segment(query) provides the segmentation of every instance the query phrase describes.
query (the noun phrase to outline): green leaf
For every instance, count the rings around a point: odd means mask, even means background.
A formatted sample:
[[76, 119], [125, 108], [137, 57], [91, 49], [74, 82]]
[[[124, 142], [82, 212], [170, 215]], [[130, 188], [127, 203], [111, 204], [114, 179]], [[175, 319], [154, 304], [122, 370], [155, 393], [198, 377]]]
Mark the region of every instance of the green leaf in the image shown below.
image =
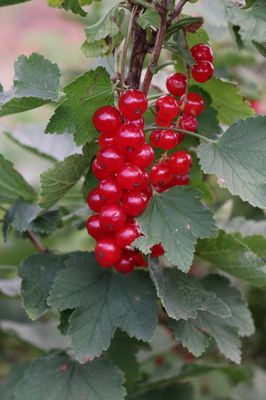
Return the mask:
[[197, 254], [202, 259], [207, 261], [216, 267], [236, 277], [240, 278], [257, 287], [265, 287], [266, 283], [266, 267], [265, 262], [252, 251], [245, 243], [241, 241], [238, 235], [228, 234], [220, 230], [218, 237], [214, 239], [200, 240], [197, 247]]
[[12, 5], [14, 5], [26, 2], [27, 1], [31, 1], [29, 0], [0, 0], [0, 7]]
[[115, 331], [119, 327], [129, 335], [148, 342], [153, 334], [157, 319], [157, 309], [155, 293], [150, 280], [145, 272], [140, 271], [127, 276], [115, 273], [109, 270], [104, 270], [99, 267], [93, 253], [77, 253], [68, 259], [67, 264], [68, 268], [64, 271], [59, 272], [48, 300], [49, 305], [60, 310], [77, 308], [70, 317], [70, 326], [68, 332], [72, 340], [72, 344], [76, 358], [83, 363], [86, 357], [93, 358], [108, 348]]
[[15, 70], [14, 84], [12, 89], [7, 92], [0, 91], [0, 117], [1, 117], [22, 112], [36, 108], [50, 102], [56, 102], [60, 100], [59, 83], [60, 72], [57, 65], [37, 53], [32, 53], [28, 58], [23, 55], [19, 56], [14, 66]]
[[123, 400], [126, 392], [122, 386], [124, 380], [120, 371], [108, 361], [104, 360], [97, 360], [90, 362], [83, 366], [70, 360], [66, 355], [49, 355], [41, 359], [32, 362], [26, 370], [23, 377], [15, 387], [16, 400], [74, 400]]
[[216, 143], [210, 144], [201, 144], [199, 150], [200, 163], [204, 172], [215, 174], [219, 179], [217, 181], [227, 188], [234, 195], [238, 195], [242, 200], [247, 201], [253, 206], [266, 207], [266, 164], [264, 155], [266, 147], [266, 138], [265, 134], [266, 124], [266, 117], [256, 117], [247, 119], [234, 124], [230, 127]]
[[160, 18], [159, 14], [155, 9], [153, 10], [149, 8], [147, 8], [139, 17], [137, 23], [143, 28], [141, 29], [146, 29], [148, 26], [155, 30], [156, 30], [159, 28], [160, 22]]
[[253, 43], [256, 48], [263, 57], [266, 57], [266, 42], [260, 43], [259, 43], [255, 41], [253, 41]]
[[0, 201], [7, 202], [13, 202], [16, 198], [20, 197], [27, 201], [33, 201], [36, 195], [33, 189], [25, 180], [14, 168], [13, 164], [5, 158], [0, 154]]
[[219, 224], [223, 230], [224, 229], [227, 233], [233, 233], [240, 232], [242, 236], [246, 236], [259, 235], [266, 236], [266, 221], [264, 220], [258, 220], [260, 221], [254, 220], [246, 219], [243, 217], [235, 217], [228, 222], [223, 224]]
[[199, 311], [207, 311], [212, 314], [217, 315], [222, 318], [229, 317], [231, 314], [230, 310], [226, 304], [210, 289], [207, 292], [197, 279], [187, 275], [182, 272], [172, 268], [163, 268], [156, 263], [152, 262], [150, 270], [151, 276], [157, 290], [158, 295], [169, 317], [178, 320], [180, 319], [187, 320], [191, 318], [195, 319]]
[[[86, 156], [78, 154], [74, 154], [66, 158], [62, 161], [57, 162], [48, 170], [43, 172], [40, 177], [41, 181], [41, 188], [40, 195], [38, 203], [42, 208], [48, 208], [52, 206], [60, 199], [79, 181], [83, 174], [88, 168], [93, 155]], [[94, 153], [94, 146], [91, 146], [92, 153]]]
[[197, 117], [198, 125], [198, 130], [197, 128], [198, 133], [210, 138], [213, 138], [222, 133], [222, 129], [219, 125], [218, 117], [218, 113], [214, 108], [210, 106], [205, 108], [201, 115]]
[[67, 131], [75, 136], [76, 144], [81, 145], [93, 140], [98, 134], [92, 122], [92, 118], [95, 111], [100, 107], [106, 105], [112, 105], [114, 102], [114, 98], [113, 89], [109, 74], [107, 72], [104, 67], [99, 67], [95, 70], [92, 70], [78, 77], [64, 88], [66, 96], [65, 100], [60, 104], [51, 118], [45, 132], [61, 134]]
[[14, 364], [11, 369], [11, 371], [4, 382], [0, 385], [1, 400], [15, 400], [14, 388], [19, 381], [23, 376], [25, 370], [25, 366], [24, 364], [18, 365], [20, 364]]
[[145, 394], [140, 396], [136, 397], [136, 400], [160, 400], [164, 399], [169, 400], [193, 400], [194, 398], [193, 392], [193, 388], [190, 384], [186, 383], [181, 383], [179, 384], [173, 385], [166, 388], [152, 390]]
[[38, 318], [48, 310], [47, 299], [57, 273], [60, 269], [64, 268], [64, 257], [51, 254], [36, 254], [26, 259], [19, 267], [19, 275], [22, 279], [22, 287], [21, 292], [23, 305], [29, 317], [34, 320]]
[[166, 252], [166, 256], [170, 263], [179, 267], [182, 271], [187, 272], [192, 263], [195, 245], [197, 238], [211, 237], [216, 235], [217, 231], [210, 211], [199, 201], [199, 191], [188, 187], [175, 187], [159, 195], [155, 193], [150, 201], [148, 206], [142, 215], [137, 218], [139, 224], [144, 235], [135, 241], [134, 243], [140, 250], [146, 254], [150, 253], [150, 249], [153, 245], [161, 242]]
[[64, 0], [62, 4], [63, 8], [68, 11], [70, 10], [75, 14], [77, 14], [83, 17], [84, 17], [88, 14], [81, 8], [79, 1], [80, 0]]

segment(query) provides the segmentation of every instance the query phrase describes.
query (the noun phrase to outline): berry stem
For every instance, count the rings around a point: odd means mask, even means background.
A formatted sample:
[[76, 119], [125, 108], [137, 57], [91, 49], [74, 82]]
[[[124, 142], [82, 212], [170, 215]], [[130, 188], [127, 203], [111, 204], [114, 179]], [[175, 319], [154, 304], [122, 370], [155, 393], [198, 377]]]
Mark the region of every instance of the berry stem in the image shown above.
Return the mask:
[[49, 252], [49, 251], [40, 241], [37, 237], [31, 230], [27, 230], [26, 233], [26, 235], [28, 238], [32, 243], [39, 253], [41, 253], [45, 254]]
[[172, 65], [176, 65], [178, 63], [175, 61], [169, 61], [167, 62], [166, 62], [157, 66], [153, 67], [152, 69], [152, 73], [155, 74], [160, 70], [168, 66]]
[[[175, 132], [179, 132], [195, 137], [204, 141], [208, 143], [216, 144], [218, 140], [214, 140], [204, 136], [198, 133], [185, 130], [177, 128], [173, 128], [171, 127], [170, 129]], [[147, 126], [144, 130], [146, 131], [150, 131], [156, 129], [158, 129], [158, 126], [156, 125], [149, 125], [151, 126]], [[160, 127], [159, 129], [162, 130], [167, 130], [170, 128], [168, 127]]]

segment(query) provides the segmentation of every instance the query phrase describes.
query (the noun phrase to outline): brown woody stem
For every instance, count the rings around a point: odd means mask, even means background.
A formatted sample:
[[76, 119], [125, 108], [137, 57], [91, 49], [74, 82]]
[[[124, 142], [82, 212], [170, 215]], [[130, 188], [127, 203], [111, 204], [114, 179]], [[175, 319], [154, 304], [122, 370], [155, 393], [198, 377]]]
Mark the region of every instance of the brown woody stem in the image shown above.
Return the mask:
[[31, 230], [27, 230], [26, 233], [26, 235], [28, 238], [32, 243], [39, 253], [43, 253], [44, 254], [49, 252], [49, 250], [42, 244], [38, 238]]

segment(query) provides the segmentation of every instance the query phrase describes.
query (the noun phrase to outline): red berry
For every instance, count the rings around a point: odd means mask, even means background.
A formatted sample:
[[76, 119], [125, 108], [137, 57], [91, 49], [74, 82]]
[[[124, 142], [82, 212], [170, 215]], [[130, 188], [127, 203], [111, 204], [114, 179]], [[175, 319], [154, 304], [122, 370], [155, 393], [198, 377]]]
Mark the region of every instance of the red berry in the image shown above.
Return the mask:
[[124, 224], [126, 220], [126, 216], [125, 212], [122, 207], [118, 204], [109, 204], [105, 206], [104, 206], [101, 211], [100, 210], [99, 217], [100, 223], [103, 228], [104, 229], [108, 231], [116, 231], [120, 229]]
[[190, 154], [183, 150], [181, 150], [176, 152], [171, 155], [168, 161], [168, 165], [170, 170], [173, 174], [176, 174], [183, 175], [189, 172], [191, 165], [192, 160]]
[[197, 93], [192, 92], [188, 94], [187, 102], [185, 104], [184, 108], [184, 112], [185, 114], [196, 115], [200, 115], [204, 109], [205, 105], [204, 100], [202, 97], [202, 96]]
[[142, 116], [137, 119], [132, 121], [132, 123], [138, 126], [142, 129], [144, 129], [145, 123], [144, 119]]
[[118, 130], [122, 124], [122, 118], [120, 113], [119, 110], [112, 106], [103, 106], [96, 111], [93, 116], [93, 123], [96, 129], [100, 132], [105, 134], [109, 136], [113, 136]]
[[138, 188], [139, 190], [144, 191], [150, 184], [149, 175], [147, 171], [142, 170], [142, 182], [140, 186]]
[[178, 139], [175, 132], [171, 130], [163, 130], [161, 133], [160, 143], [160, 147], [164, 150], [170, 150], [176, 147], [178, 143]]
[[177, 72], [172, 74], [167, 78], [166, 85], [167, 89], [172, 95], [177, 96], [181, 96], [185, 94], [187, 86], [187, 79], [185, 75]]
[[186, 130], [192, 132], [196, 132], [197, 130], [198, 123], [196, 119], [193, 115], [188, 115], [184, 114], [180, 119], [179, 122], [179, 126], [181, 129]]
[[159, 118], [165, 121], [171, 120], [175, 118], [178, 114], [180, 110], [180, 107], [177, 101], [173, 96], [169, 95], [163, 95], [156, 100], [155, 105], [155, 109]]
[[97, 179], [100, 180], [105, 179], [111, 176], [110, 172], [109, 172], [105, 169], [100, 166], [96, 158], [93, 162], [91, 167], [92, 171], [92, 172]]
[[161, 244], [157, 244], [153, 246], [152, 245], [151, 252], [151, 257], [156, 257], [163, 256], [165, 253], [165, 251]]
[[162, 127], [169, 127], [171, 125], [172, 121], [173, 120], [165, 120], [160, 118], [162, 117], [160, 117], [157, 115], [156, 114], [155, 121], [156, 125]]
[[122, 253], [120, 248], [117, 244], [113, 238], [105, 237], [104, 237], [97, 242], [95, 248], [95, 255], [98, 262], [102, 267], [109, 268], [120, 260], [122, 256]]
[[141, 168], [146, 168], [150, 166], [154, 160], [155, 155], [153, 149], [149, 144], [145, 143], [137, 152], [133, 154], [130, 158], [132, 158], [132, 161]]
[[123, 256], [122, 257], [114, 266], [116, 270], [117, 271], [121, 273], [126, 274], [132, 272], [134, 269], [134, 262], [132, 258], [131, 257]]
[[101, 181], [99, 184], [98, 192], [102, 203], [107, 204], [112, 204], [117, 203], [120, 199], [122, 195], [123, 192], [116, 179], [114, 178], [108, 178], [106, 179]]
[[125, 160], [123, 154], [114, 146], [108, 146], [99, 150], [99, 151], [97, 155], [97, 161], [100, 166], [110, 172], [114, 172], [118, 170], [121, 167]]
[[139, 235], [139, 231], [138, 227], [134, 224], [130, 223], [125, 223], [116, 233], [115, 235], [115, 239], [118, 245], [122, 248], [123, 248], [130, 245]]
[[101, 148], [111, 145], [115, 144], [114, 143], [114, 136], [108, 136], [105, 134], [101, 134], [99, 137], [99, 147]]
[[142, 185], [144, 177], [143, 176], [143, 172], [141, 168], [136, 165], [128, 163], [121, 167], [117, 174], [117, 180], [119, 184], [123, 189], [127, 189], [128, 190], [140, 187]]
[[150, 180], [154, 186], [161, 186], [165, 185], [169, 182], [171, 181], [172, 175], [172, 174], [168, 166], [162, 163], [158, 163], [153, 166], [150, 171]]
[[134, 263], [136, 266], [143, 267], [148, 267], [148, 264], [146, 260], [141, 252], [136, 250], [134, 253], [133, 258]]
[[106, 236], [106, 232], [102, 227], [100, 223], [98, 214], [91, 216], [86, 223], [86, 227], [89, 234], [90, 235], [95, 239], [97, 240], [103, 237], [104, 236]]
[[214, 69], [213, 64], [207, 61], [200, 61], [198, 62], [192, 66], [191, 71], [193, 78], [198, 82], [203, 83], [207, 81], [212, 77], [214, 73]]
[[95, 212], [99, 212], [102, 208], [104, 204], [104, 203], [100, 197], [98, 188], [93, 188], [89, 193], [87, 197], [87, 203], [90, 209]]
[[132, 123], [127, 123], [122, 126], [119, 131], [115, 137], [115, 143], [118, 148], [124, 153], [130, 156], [134, 154], [142, 147], [145, 142], [145, 136], [142, 130], [136, 125]]
[[122, 198], [122, 203], [127, 215], [132, 216], [137, 216], [141, 214], [147, 206], [148, 200], [147, 196], [142, 192], [138, 190], [132, 190], [125, 193]]
[[156, 148], [159, 147], [160, 147], [160, 142], [162, 130], [155, 130], [151, 132], [149, 140], [151, 145]]
[[150, 184], [148, 185], [144, 188], [141, 189], [144, 194], [146, 195], [148, 200], [150, 200], [152, 196], [152, 188]]
[[212, 63], [214, 58], [212, 50], [210, 46], [206, 44], [198, 44], [194, 46], [190, 49], [190, 50], [193, 57], [196, 61], [207, 61]]
[[189, 184], [189, 174], [181, 175], [174, 174], [172, 179], [169, 185], [171, 185], [168, 187], [179, 186], [184, 186]]
[[148, 105], [148, 103], [147, 99], [145, 95], [142, 91], [135, 89], [129, 89], [120, 96], [119, 103], [119, 108], [125, 117], [130, 121], [136, 120], [140, 118], [139, 117], [143, 115], [147, 109]]

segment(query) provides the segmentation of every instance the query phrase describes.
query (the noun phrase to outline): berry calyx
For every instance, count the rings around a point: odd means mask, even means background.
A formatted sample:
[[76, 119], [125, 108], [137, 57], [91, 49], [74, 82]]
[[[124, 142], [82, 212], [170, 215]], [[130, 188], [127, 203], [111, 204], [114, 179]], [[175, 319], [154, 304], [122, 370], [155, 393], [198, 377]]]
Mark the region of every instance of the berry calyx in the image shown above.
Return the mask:
[[117, 203], [120, 199], [122, 195], [123, 191], [115, 178], [108, 178], [104, 180], [103, 180], [99, 183], [98, 192], [100, 198], [103, 204], [112, 204]]
[[121, 167], [117, 174], [117, 180], [119, 184], [123, 189], [127, 189], [128, 190], [140, 187], [143, 183], [143, 178], [144, 180], [142, 169], [136, 165], [128, 163]]
[[93, 188], [89, 193], [87, 197], [87, 203], [90, 209], [95, 212], [97, 213], [101, 210], [104, 205], [104, 203], [100, 197], [98, 188]]
[[211, 63], [212, 63], [214, 59], [213, 54], [211, 47], [207, 44], [198, 44], [194, 46], [193, 46], [190, 50], [193, 57], [196, 61], [207, 61]]
[[93, 116], [93, 123], [95, 127], [98, 131], [107, 135], [108, 136], [113, 136], [118, 130], [122, 124], [122, 118], [120, 113], [118, 109], [112, 106], [103, 106], [96, 111]]
[[118, 245], [122, 248], [124, 248], [128, 246], [140, 235], [138, 227], [134, 224], [130, 223], [126, 223], [116, 232], [115, 237], [115, 239]]
[[208, 61], [198, 61], [197, 63], [192, 66], [191, 71], [192, 75], [196, 82], [203, 83], [207, 81], [212, 77], [214, 73], [214, 69], [213, 64]]
[[99, 150], [98, 154], [97, 155], [97, 161], [100, 166], [110, 172], [114, 172], [118, 170], [121, 167], [125, 160], [123, 154], [114, 146], [108, 146]]
[[145, 136], [141, 128], [138, 126], [132, 123], [127, 123], [122, 126], [118, 132], [115, 137], [115, 143], [116, 145], [124, 154], [131, 155], [138, 151], [144, 144], [145, 142]]
[[106, 232], [102, 227], [100, 223], [98, 214], [94, 214], [96, 215], [93, 215], [87, 220], [86, 225], [87, 230], [89, 235], [93, 237], [93, 238], [97, 240], [105, 236], [106, 236]]
[[143, 169], [148, 167], [153, 163], [155, 155], [153, 149], [149, 144], [145, 143], [132, 157], [132, 159], [136, 165]]
[[138, 190], [130, 190], [123, 195], [122, 200], [123, 207], [127, 215], [135, 217], [141, 214], [147, 206], [148, 200], [147, 196], [142, 192]]
[[[196, 116], [201, 114], [203, 111], [205, 107], [204, 99], [198, 93], [190, 92], [188, 95], [187, 101], [184, 106], [184, 113], [187, 114]], [[182, 99], [183, 101], [185, 100], [183, 99]]]
[[185, 75], [177, 72], [172, 74], [167, 78], [166, 85], [167, 89], [172, 95], [177, 96], [182, 96], [185, 94], [187, 86], [187, 79]]
[[131, 121], [139, 119], [139, 117], [143, 115], [147, 109], [148, 105], [148, 103], [147, 99], [145, 95], [142, 91], [135, 89], [129, 89], [120, 96], [119, 103], [119, 108], [127, 120]]
[[188, 173], [190, 169], [192, 160], [190, 154], [183, 150], [181, 150], [174, 153], [170, 156], [167, 164], [172, 174], [184, 175]]
[[188, 115], [184, 114], [180, 119], [179, 122], [179, 126], [181, 129], [186, 130], [192, 132], [196, 132], [197, 130], [198, 123], [196, 119], [193, 115]]
[[118, 204], [110, 204], [103, 207], [99, 214], [99, 220], [102, 227], [104, 229], [108, 231], [116, 231], [120, 229], [124, 224], [126, 220], [126, 215], [124, 209]]
[[174, 119], [178, 114], [180, 110], [180, 107], [176, 99], [171, 95], [165, 95], [158, 98], [155, 103], [155, 109], [160, 120], [167, 121]]
[[168, 166], [162, 163], [158, 163], [153, 166], [150, 171], [150, 175], [149, 173], [151, 183], [155, 186], [161, 186], [165, 185], [170, 182], [172, 178], [172, 174]]
[[122, 251], [113, 238], [104, 237], [97, 242], [95, 248], [95, 255], [98, 262], [102, 267], [109, 268], [120, 260], [122, 256]]

